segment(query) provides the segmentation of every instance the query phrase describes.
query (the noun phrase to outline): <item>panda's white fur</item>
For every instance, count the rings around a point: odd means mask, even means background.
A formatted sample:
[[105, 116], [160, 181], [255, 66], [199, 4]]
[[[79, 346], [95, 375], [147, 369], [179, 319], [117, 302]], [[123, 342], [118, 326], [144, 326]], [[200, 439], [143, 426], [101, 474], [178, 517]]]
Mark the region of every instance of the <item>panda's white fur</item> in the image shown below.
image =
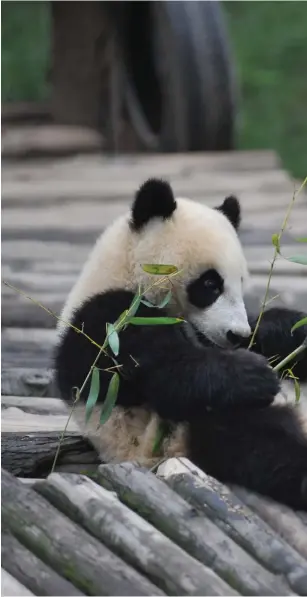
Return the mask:
[[[170, 315], [180, 312], [211, 340], [222, 346], [227, 345], [226, 334], [228, 330], [243, 336], [249, 336], [250, 331], [243, 299], [243, 292], [248, 279], [248, 272], [245, 257], [235, 229], [223, 214], [202, 204], [183, 198], [176, 198], [177, 208], [170, 220], [153, 219], [138, 234], [132, 233], [129, 224], [131, 217], [130, 212], [117, 219], [98, 239], [75, 285], [69, 295], [63, 310], [58, 328], [60, 334], [65, 327], [65, 322], [69, 322], [75, 309], [87, 299], [98, 293], [116, 288], [135, 291], [140, 284], [144, 290], [153, 284], [153, 277], [143, 271], [141, 264], [155, 263], [175, 265], [182, 272], [172, 278], [174, 300], [170, 305]], [[99, 453], [109, 460], [135, 460], [150, 465], [156, 461], [152, 457], [152, 448], [159, 424], [158, 417], [141, 408], [136, 408], [125, 411], [121, 408], [115, 408], [109, 420], [103, 426], [99, 426], [100, 407], [94, 412], [85, 431]], [[193, 311], [186, 298], [186, 284], [207, 268], [216, 268], [224, 279], [225, 291], [210, 309]], [[171, 456], [185, 455], [185, 425], [178, 425], [175, 433], [164, 443], [164, 455]], [[166, 290], [157, 285], [145, 293], [148, 300], [158, 303], [165, 294]], [[75, 410], [75, 417], [83, 430], [85, 421], [84, 405], [78, 405]]]
[[[184, 313], [190, 320], [194, 320], [199, 330], [209, 335], [215, 343], [225, 345], [225, 333], [230, 329], [234, 333], [248, 336], [250, 332], [243, 300], [243, 294], [248, 278], [247, 264], [239, 239], [232, 225], [223, 214], [202, 204], [187, 199], [179, 198], [172, 218], [166, 222], [156, 219], [148, 223], [145, 229], [137, 234], [132, 233], [129, 224], [131, 216], [129, 212], [115, 221], [98, 239], [86, 263], [80, 276], [69, 295], [61, 315], [61, 321], [58, 326], [59, 330], [66, 326], [63, 322], [69, 322], [74, 311], [84, 300], [104, 291], [118, 288], [135, 291], [139, 285], [146, 289], [152, 285], [153, 278], [142, 269], [142, 264], [149, 263], [169, 264], [177, 266], [181, 273], [171, 279], [179, 303], [174, 306], [175, 310], [188, 308], [190, 313]], [[225, 291], [212, 308], [204, 310], [201, 314], [193, 314], [186, 300], [185, 289], [188, 282], [194, 278], [205, 269], [211, 267], [217, 269], [224, 279]], [[157, 285], [145, 293], [148, 300], [159, 301], [166, 292]]]

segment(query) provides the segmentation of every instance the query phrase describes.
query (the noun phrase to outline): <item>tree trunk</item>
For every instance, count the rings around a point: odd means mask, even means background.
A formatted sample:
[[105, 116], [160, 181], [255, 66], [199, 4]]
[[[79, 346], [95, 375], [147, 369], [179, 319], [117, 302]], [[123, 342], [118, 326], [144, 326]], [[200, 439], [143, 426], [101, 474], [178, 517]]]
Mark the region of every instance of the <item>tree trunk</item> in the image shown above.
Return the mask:
[[89, 0], [78, 2], [71, 1], [51, 2], [52, 22], [53, 87], [52, 94], [52, 111], [54, 119], [57, 123], [85, 126], [103, 130], [107, 115], [108, 59], [108, 44], [110, 37], [102, 2]]

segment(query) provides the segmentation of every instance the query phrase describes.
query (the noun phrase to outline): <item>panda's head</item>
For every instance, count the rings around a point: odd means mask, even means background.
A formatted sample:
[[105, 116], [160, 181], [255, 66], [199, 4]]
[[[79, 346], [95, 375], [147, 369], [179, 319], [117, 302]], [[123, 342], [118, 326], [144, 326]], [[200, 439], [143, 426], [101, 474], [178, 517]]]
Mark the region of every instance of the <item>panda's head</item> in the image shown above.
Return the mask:
[[[213, 209], [187, 199], [175, 198], [169, 183], [151, 178], [143, 184], [136, 195], [129, 218], [128, 224], [132, 240], [129, 256], [129, 269], [135, 285], [140, 284], [143, 289], [152, 285], [154, 279], [143, 271], [142, 264], [164, 264], [175, 265], [181, 272], [170, 279], [173, 287], [172, 300], [169, 307], [170, 312], [180, 314], [200, 333], [218, 346], [227, 346], [230, 336], [248, 337], [251, 333], [243, 298], [244, 287], [248, 276], [247, 265], [237, 233], [240, 221], [240, 206], [238, 200], [233, 197], [226, 198], [222, 205]], [[155, 284], [147, 293], [147, 298], [152, 301], [160, 301], [166, 290]]]

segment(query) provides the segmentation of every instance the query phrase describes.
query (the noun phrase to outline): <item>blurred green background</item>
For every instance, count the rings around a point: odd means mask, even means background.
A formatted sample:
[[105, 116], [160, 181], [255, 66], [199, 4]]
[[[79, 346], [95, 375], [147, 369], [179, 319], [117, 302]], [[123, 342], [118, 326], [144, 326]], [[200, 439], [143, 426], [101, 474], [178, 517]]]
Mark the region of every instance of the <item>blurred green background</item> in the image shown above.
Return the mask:
[[[306, 33], [307, 13], [307, 2], [275, 2], [267, 0], [259, 2], [223, 2], [235, 56], [241, 87], [241, 116], [239, 142], [239, 148], [272, 148], [278, 152], [286, 169], [298, 178], [306, 177], [307, 165], [307, 37]], [[33, 2], [2, 2], [2, 101], [17, 100], [41, 100], [48, 98], [48, 76], [50, 49], [49, 27], [50, 23], [48, 5], [45, 1]]]

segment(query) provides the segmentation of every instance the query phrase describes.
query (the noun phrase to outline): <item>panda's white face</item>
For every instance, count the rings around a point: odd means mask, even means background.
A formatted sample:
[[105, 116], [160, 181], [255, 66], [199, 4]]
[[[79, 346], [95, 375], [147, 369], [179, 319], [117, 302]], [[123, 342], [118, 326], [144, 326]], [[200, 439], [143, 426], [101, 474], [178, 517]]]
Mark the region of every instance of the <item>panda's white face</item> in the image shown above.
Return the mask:
[[[239, 221], [239, 203], [233, 198], [229, 198], [217, 209], [211, 209], [199, 203], [185, 199], [175, 199], [170, 186], [162, 181], [152, 180], [144, 183], [137, 194], [131, 211], [117, 220], [99, 238], [66, 302], [62, 315], [62, 320], [69, 321], [74, 310], [87, 298], [110, 289], [124, 289], [136, 292], [139, 286], [145, 289], [152, 285], [154, 278], [143, 271], [142, 264], [154, 263], [175, 265], [181, 273], [172, 278], [172, 300], [169, 305], [170, 314], [181, 315], [212, 342], [221, 346], [226, 346], [228, 332], [245, 337], [251, 335], [243, 299], [243, 292], [248, 273], [245, 259], [236, 231]], [[165, 295], [165, 290], [156, 286], [146, 293], [148, 299], [158, 304]]]
[[[134, 275], [143, 288], [148, 288], [152, 282], [152, 277], [143, 272], [141, 265], [145, 263], [173, 264], [180, 270], [180, 274], [172, 277], [173, 301], [170, 308], [172, 313], [181, 312], [185, 319], [190, 322], [197, 331], [204, 335], [212, 342], [223, 347], [230, 343], [226, 335], [230, 332], [237, 336], [248, 337], [251, 332], [248, 322], [243, 296], [244, 287], [248, 276], [246, 261], [236, 231], [228, 219], [219, 211], [186, 199], [176, 199], [176, 208], [170, 219], [163, 221], [156, 219], [149, 221], [137, 235], [133, 257], [135, 264]], [[165, 291], [156, 286], [146, 293], [150, 301], [160, 301]]]

